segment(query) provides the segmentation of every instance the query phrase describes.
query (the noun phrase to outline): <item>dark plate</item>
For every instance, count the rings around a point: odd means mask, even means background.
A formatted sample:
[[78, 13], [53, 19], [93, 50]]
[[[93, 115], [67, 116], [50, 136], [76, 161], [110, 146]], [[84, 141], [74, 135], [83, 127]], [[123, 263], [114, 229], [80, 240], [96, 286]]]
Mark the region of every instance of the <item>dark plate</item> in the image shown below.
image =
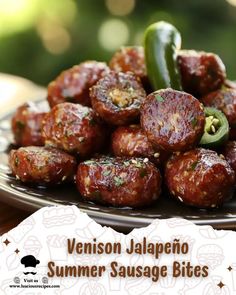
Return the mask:
[[123, 209], [112, 208], [94, 204], [84, 203], [79, 194], [73, 186], [56, 187], [52, 189], [34, 188], [24, 185], [11, 176], [8, 164], [8, 153], [11, 147], [12, 140], [12, 136], [10, 128], [10, 123], [11, 113], [0, 118], [0, 200], [14, 206], [33, 212], [41, 207], [61, 204], [70, 205], [75, 205], [99, 223], [105, 225], [124, 231], [128, 231], [136, 227], [144, 227], [156, 218], [162, 218], [181, 217], [192, 221], [196, 224], [207, 225], [211, 225], [215, 228], [226, 229], [236, 229], [236, 202], [235, 198], [226, 204], [220, 209], [208, 210], [197, 209], [185, 206], [171, 199], [167, 194], [163, 194], [156, 204], [149, 208], [137, 210], [123, 208]]

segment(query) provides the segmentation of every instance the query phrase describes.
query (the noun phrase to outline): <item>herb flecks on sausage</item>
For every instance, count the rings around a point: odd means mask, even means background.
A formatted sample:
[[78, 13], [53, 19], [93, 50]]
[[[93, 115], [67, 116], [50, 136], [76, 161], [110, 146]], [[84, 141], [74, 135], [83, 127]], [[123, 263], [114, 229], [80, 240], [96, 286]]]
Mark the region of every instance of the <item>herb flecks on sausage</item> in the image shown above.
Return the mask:
[[[79, 164], [76, 178], [77, 188], [85, 200], [102, 203], [108, 205], [121, 207], [126, 206], [137, 208], [135, 207], [140, 207], [147, 206], [157, 199], [159, 197], [161, 188], [161, 176], [159, 171], [148, 159], [134, 158], [118, 158], [103, 157], [90, 161], [86, 161]], [[99, 190], [99, 201], [93, 194]]]

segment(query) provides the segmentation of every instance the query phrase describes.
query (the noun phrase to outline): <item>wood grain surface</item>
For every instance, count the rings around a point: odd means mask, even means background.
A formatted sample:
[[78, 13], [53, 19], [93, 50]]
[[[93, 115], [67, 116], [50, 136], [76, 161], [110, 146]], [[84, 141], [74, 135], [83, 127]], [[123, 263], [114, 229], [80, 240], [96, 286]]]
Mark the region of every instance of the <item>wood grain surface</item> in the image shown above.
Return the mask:
[[1, 235], [7, 232], [11, 229], [18, 225], [21, 222], [31, 214], [28, 212], [23, 211], [16, 208], [10, 207], [10, 206], [3, 203], [0, 203], [0, 235]]

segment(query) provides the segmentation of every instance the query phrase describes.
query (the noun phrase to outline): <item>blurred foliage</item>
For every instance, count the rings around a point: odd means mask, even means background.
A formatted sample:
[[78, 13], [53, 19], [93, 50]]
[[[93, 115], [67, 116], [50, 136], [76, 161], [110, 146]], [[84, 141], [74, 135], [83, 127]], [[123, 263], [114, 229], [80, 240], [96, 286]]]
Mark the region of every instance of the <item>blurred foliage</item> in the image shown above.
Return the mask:
[[60, 71], [87, 59], [92, 59], [109, 61], [113, 51], [123, 43], [128, 44], [141, 44], [144, 30], [150, 23], [161, 20], [165, 20], [174, 24], [182, 34], [183, 48], [211, 51], [220, 55], [226, 65], [228, 76], [232, 79], [236, 79], [236, 71], [234, 54], [236, 50], [236, 7], [232, 5], [236, 0], [187, 0], [77, 0], [0, 0], [0, 71], [22, 76], [32, 80], [37, 83], [45, 85], [57, 76]]

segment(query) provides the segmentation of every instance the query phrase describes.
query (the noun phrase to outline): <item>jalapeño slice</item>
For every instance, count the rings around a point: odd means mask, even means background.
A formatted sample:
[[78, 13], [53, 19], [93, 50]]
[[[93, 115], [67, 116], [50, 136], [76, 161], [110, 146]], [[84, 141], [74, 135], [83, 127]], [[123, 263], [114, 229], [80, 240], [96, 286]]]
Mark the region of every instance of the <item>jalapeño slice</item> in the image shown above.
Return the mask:
[[211, 107], [205, 107], [204, 110], [206, 118], [205, 121], [204, 133], [200, 141], [200, 145], [207, 148], [213, 148], [218, 147], [225, 143], [228, 139], [229, 135], [229, 124], [227, 119], [225, 115], [219, 110], [215, 108]]

